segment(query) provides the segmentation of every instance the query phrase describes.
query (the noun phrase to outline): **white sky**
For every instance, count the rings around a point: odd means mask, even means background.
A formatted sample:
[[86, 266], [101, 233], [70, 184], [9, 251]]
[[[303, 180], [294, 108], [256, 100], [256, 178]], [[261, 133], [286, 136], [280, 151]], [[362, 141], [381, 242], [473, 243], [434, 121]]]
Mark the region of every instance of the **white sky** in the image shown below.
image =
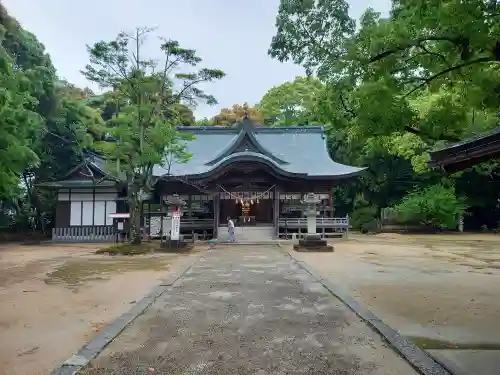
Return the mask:
[[[158, 27], [158, 33], [170, 39], [178, 40], [183, 47], [196, 49], [204, 61], [204, 66], [222, 69], [228, 76], [217, 83], [207, 85], [204, 89], [215, 96], [220, 103], [215, 107], [199, 106], [195, 111], [197, 118], [214, 116], [222, 108], [245, 103], [256, 104], [270, 88], [303, 74], [302, 68], [292, 64], [283, 64], [271, 59], [266, 53], [275, 30], [274, 23], [280, 0], [255, 0], [251, 1], [233, 0], [144, 0], [140, 1], [126, 0], [1, 0], [11, 14], [28, 30], [35, 34], [45, 46], [61, 78], [81, 87], [90, 85], [79, 72], [89, 60], [85, 46], [100, 40], [113, 40], [120, 31], [131, 31], [137, 26]], [[351, 15], [358, 18], [368, 6], [385, 13], [389, 8], [389, 0], [349, 0]], [[156, 54], [152, 46], [151, 55]]]

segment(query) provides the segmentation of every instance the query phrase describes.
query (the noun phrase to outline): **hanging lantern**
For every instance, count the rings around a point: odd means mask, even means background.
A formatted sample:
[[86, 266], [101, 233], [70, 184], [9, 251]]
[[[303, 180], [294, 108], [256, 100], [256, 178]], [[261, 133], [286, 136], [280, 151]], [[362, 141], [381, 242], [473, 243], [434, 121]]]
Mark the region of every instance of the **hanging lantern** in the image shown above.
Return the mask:
[[238, 199], [235, 199], [235, 204], [238, 204]]
[[241, 198], [240, 202], [243, 206], [243, 200]]
[[259, 204], [259, 199], [258, 200], [257, 198], [256, 203]]
[[251, 205], [253, 205], [253, 198], [250, 202]]

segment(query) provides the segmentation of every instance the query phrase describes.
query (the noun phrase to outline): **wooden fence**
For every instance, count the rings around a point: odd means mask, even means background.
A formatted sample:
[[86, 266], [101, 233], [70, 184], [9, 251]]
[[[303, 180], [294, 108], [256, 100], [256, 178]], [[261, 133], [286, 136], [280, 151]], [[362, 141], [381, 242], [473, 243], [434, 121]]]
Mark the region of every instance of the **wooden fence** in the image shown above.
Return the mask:
[[[113, 226], [73, 226], [75, 227], [59, 228], [54, 228], [52, 231], [52, 242], [112, 242], [117, 240], [114, 231]], [[194, 237], [194, 233], [200, 231], [202, 232], [213, 228], [213, 219], [181, 219], [181, 223], [180, 226], [183, 231], [192, 231], [192, 233], [189, 237]], [[156, 230], [152, 234], [152, 222], [155, 220], [150, 220], [149, 229], [152, 238], [160, 238], [161, 224], [159, 223], [155, 223]], [[169, 234], [171, 222], [169, 217], [164, 223], [163, 234]], [[126, 241], [126, 238], [121, 237], [119, 240], [121, 242]], [[156, 218], [161, 221], [161, 216]]]
[[53, 228], [52, 233], [52, 242], [111, 242], [115, 241], [114, 226], [72, 226], [74, 227], [60, 228]]

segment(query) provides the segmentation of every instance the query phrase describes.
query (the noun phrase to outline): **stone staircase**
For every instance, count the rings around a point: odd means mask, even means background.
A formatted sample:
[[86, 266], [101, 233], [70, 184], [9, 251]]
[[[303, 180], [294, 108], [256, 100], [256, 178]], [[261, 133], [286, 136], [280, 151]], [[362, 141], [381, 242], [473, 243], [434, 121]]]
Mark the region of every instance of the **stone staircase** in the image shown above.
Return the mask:
[[[272, 226], [235, 226], [235, 238], [237, 243], [257, 243], [271, 241], [276, 238], [275, 232], [275, 228]], [[218, 228], [218, 242], [228, 242], [228, 233], [227, 226], [223, 226]]]

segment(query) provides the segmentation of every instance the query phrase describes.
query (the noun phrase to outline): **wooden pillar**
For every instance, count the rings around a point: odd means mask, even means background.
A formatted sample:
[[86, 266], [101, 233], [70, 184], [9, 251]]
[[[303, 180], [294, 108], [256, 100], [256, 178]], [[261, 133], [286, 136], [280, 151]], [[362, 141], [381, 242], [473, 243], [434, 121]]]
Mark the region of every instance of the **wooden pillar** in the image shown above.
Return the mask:
[[192, 196], [190, 193], [188, 196], [188, 218], [192, 218]]
[[93, 198], [92, 200], [93, 204], [92, 209], [92, 226], [96, 225], [95, 224], [95, 209], [96, 195], [96, 191], [94, 187], [92, 193], [93, 194]]
[[[151, 237], [151, 202], [149, 202], [148, 205], [148, 228], [147, 232], [150, 239]], [[159, 219], [162, 220], [162, 219], [163, 218]]]
[[332, 186], [329, 191], [329, 197], [330, 213], [329, 217], [334, 217], [333, 200], [333, 186]]
[[191, 231], [191, 237], [193, 240], [194, 242], [195, 238], [195, 230], [194, 225], [193, 227], [191, 223], [192, 215], [192, 195], [190, 194], [188, 194], [187, 205], [188, 221], [190, 221]]
[[214, 209], [214, 213], [213, 234], [214, 238], [217, 238], [218, 233], [220, 210], [220, 204], [219, 189], [217, 189], [213, 199]]
[[[309, 190], [309, 186], [307, 185], [308, 186], [301, 185], [300, 194], [300, 199], [302, 200], [304, 196], [308, 191]], [[304, 216], [304, 207], [302, 204], [301, 209], [301, 216], [299, 217], [303, 218]], [[299, 226], [299, 238], [302, 238], [302, 230], [303, 228]], [[307, 223], [306, 225], [306, 234], [307, 232]]]
[[273, 218], [275, 229], [275, 233], [277, 240], [279, 237], [279, 211], [280, 213], [279, 206], [279, 202], [280, 189], [276, 186], [275, 185], [273, 192], [273, 200], [274, 202], [273, 207], [274, 209], [273, 214]]

